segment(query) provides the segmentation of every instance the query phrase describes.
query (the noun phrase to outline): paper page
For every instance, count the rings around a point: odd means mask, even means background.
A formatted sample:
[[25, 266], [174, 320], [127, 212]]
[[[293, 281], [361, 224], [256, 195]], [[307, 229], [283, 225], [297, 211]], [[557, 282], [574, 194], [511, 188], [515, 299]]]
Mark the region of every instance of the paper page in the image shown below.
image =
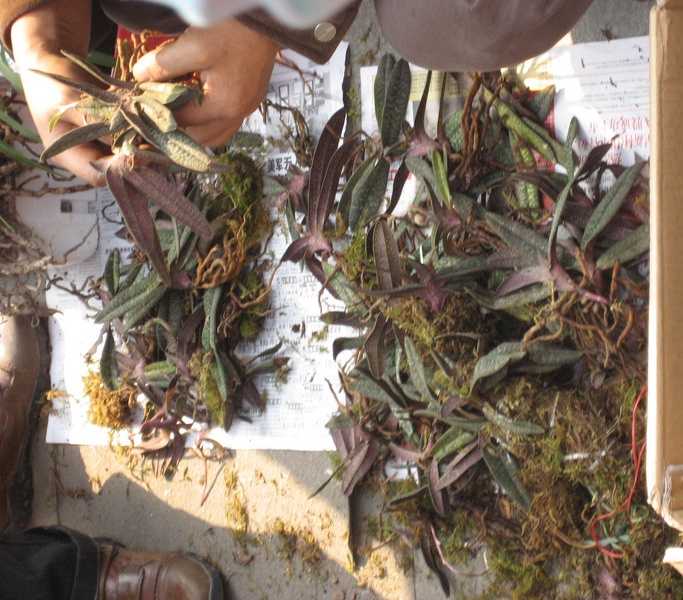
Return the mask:
[[[338, 406], [328, 383], [339, 389], [338, 370], [331, 352], [332, 340], [342, 333], [339, 327], [328, 327], [324, 336], [318, 294], [321, 284], [297, 264], [285, 263], [277, 271], [270, 300], [272, 311], [265, 320], [263, 330], [255, 342], [243, 346], [241, 354], [251, 357], [282, 341], [280, 356], [289, 356], [291, 370], [284, 382], [276, 382], [274, 376], [263, 375], [255, 379], [257, 389], [266, 391], [268, 401], [265, 411], [245, 410], [250, 422], [236, 419], [230, 431], [215, 429], [209, 436], [226, 447], [240, 449], [328, 450], [335, 447], [325, 425]], [[91, 310], [72, 293], [53, 287], [48, 292], [48, 305], [60, 311], [50, 321], [50, 332], [53, 354], [51, 373], [53, 388], [64, 393], [54, 403], [54, 410], [49, 419], [46, 441], [53, 443], [91, 444], [128, 443], [136, 427], [113, 436], [110, 431], [87, 422], [88, 401], [83, 392], [83, 377], [88, 371], [87, 355], [98, 339], [101, 328], [91, 320], [100, 303], [93, 301]], [[296, 106], [304, 116], [314, 139], [318, 137], [328, 118], [342, 106], [341, 92], [346, 44], [341, 44], [327, 66], [315, 65], [292, 52], [286, 52], [285, 57], [297, 65], [298, 70], [277, 65], [267, 94], [273, 104]], [[97, 190], [97, 197], [89, 206], [97, 217], [99, 243], [93, 255], [84, 262], [55, 269], [54, 274], [61, 276], [61, 287], [87, 290], [89, 281], [102, 275], [107, 257], [114, 247], [123, 247], [122, 256], [132, 248], [114, 234], [121, 226], [117, 208], [107, 190]], [[286, 113], [280, 121], [278, 110], [270, 109], [266, 120], [259, 111], [247, 119], [243, 131], [274, 140], [283, 138], [283, 132], [295, 125]], [[284, 174], [289, 164], [296, 162], [296, 150], [283, 145], [262, 157], [271, 174]], [[290, 243], [279, 226], [268, 248], [275, 258], [279, 258]], [[320, 300], [323, 311], [333, 310], [336, 301], [325, 293]], [[196, 433], [189, 432], [187, 445], [193, 444]], [[272, 218], [279, 218], [275, 210]]]
[[584, 158], [593, 147], [613, 140], [613, 148], [605, 159], [612, 164], [632, 165], [636, 160], [646, 160], [649, 156], [649, 39], [645, 36], [607, 41], [555, 47], [545, 54], [520, 66], [517, 70], [531, 89], [539, 89], [554, 83], [557, 90], [552, 121], [557, 137], [562, 141], [566, 138], [570, 121], [574, 116], [578, 119], [580, 127], [575, 149], [580, 157]]

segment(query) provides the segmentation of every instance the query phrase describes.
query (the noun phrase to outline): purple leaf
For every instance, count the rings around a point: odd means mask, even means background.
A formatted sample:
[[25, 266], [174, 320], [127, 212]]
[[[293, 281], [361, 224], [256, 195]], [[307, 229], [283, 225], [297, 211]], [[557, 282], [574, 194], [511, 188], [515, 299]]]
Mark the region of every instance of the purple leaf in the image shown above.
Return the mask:
[[144, 166], [138, 166], [127, 170], [126, 175], [128, 182], [146, 196], [149, 201], [157, 205], [168, 214], [187, 226], [200, 235], [208, 238], [212, 236], [211, 226], [206, 218], [196, 206], [180, 191], [176, 185], [168, 180], [155, 170]]
[[125, 156], [112, 161], [107, 168], [105, 176], [109, 187], [116, 199], [122, 215], [131, 234], [139, 246], [148, 257], [158, 275], [166, 285], [171, 285], [171, 280], [169, 271], [146, 199], [140, 192], [126, 182], [126, 175]]

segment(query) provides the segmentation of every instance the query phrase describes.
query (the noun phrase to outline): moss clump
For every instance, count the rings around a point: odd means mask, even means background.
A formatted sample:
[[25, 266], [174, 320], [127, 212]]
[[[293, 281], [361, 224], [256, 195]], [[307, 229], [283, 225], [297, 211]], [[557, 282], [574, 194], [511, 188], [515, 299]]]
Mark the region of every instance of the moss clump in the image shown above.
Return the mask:
[[258, 166], [254, 160], [246, 154], [239, 152], [226, 152], [219, 157], [219, 161], [231, 167], [231, 172], [219, 174], [218, 180], [221, 192], [210, 208], [209, 213], [210, 219], [222, 214], [235, 211], [241, 215], [245, 215], [251, 211], [253, 205], [261, 200], [263, 196], [263, 178]]
[[281, 551], [280, 555], [284, 558], [291, 560], [296, 556], [300, 558], [305, 567], [312, 571], [316, 570], [323, 557], [323, 553], [312, 532], [309, 528], [305, 527], [301, 528], [295, 528], [278, 518], [276, 520], [273, 528], [281, 543]]
[[210, 355], [202, 352], [197, 352], [190, 359], [189, 364], [192, 375], [196, 381], [196, 385], [210, 417], [210, 421], [215, 424], [223, 422], [224, 416], [224, 403], [215, 380], [211, 372], [210, 363], [204, 359]]
[[225, 514], [227, 523], [231, 530], [234, 541], [244, 548], [249, 541], [248, 533], [249, 519], [247, 508], [244, 499], [244, 494], [240, 482], [234, 469], [230, 468], [226, 468], [224, 474], [225, 496]]
[[126, 385], [114, 391], [108, 391], [99, 372], [89, 371], [88, 375], [83, 378], [84, 392], [90, 399], [88, 414], [88, 419], [93, 423], [100, 426], [115, 429], [125, 428], [131, 423], [137, 392], [132, 386]]

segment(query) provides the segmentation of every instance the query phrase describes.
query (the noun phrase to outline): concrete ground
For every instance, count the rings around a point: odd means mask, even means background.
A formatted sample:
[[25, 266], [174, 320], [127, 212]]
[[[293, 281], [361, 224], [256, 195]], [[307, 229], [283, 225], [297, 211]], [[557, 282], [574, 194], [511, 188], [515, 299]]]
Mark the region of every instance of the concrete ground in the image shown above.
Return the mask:
[[[239, 451], [223, 461], [206, 461], [188, 452], [174, 481], [155, 478], [149, 466], [131, 462], [126, 454], [113, 448], [46, 445], [44, 417], [36, 430], [33, 448], [35, 491], [33, 524], [62, 524], [95, 536], [111, 537], [130, 547], [158, 551], [191, 551], [214, 560], [227, 579], [231, 598], [242, 600], [289, 599], [334, 599], [430, 600], [444, 598], [437, 581], [428, 572], [420, 556], [406, 556], [388, 547], [381, 548], [353, 566], [348, 534], [353, 523], [356, 548], [373, 542], [363, 539], [362, 513], [371, 512], [371, 498], [355, 498], [351, 507], [335, 482], [312, 500], [309, 496], [331, 472], [331, 459], [323, 453], [276, 451]], [[597, 0], [574, 31], [575, 41], [605, 40], [606, 36], [627, 37], [647, 34], [651, 0]], [[372, 3], [366, 2], [349, 36], [357, 62], [369, 56], [378, 57], [385, 46], [374, 23]], [[457, 597], [469, 597], [463, 590]]]

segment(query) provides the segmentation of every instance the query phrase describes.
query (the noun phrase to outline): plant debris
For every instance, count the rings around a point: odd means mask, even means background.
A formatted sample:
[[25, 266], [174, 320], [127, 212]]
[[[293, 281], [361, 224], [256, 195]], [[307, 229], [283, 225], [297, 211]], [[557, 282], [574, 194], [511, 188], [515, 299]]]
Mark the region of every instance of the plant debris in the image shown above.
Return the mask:
[[[566, 141], [557, 141], [542, 125], [555, 90], [531, 94], [513, 78], [490, 72], [457, 77], [466, 94], [463, 107], [452, 115], [440, 114], [435, 137], [426, 133], [425, 114], [430, 75], [412, 127], [404, 120], [411, 84], [409, 64], [387, 54], [380, 62], [375, 83], [375, 110], [380, 131], [373, 137], [349, 132], [345, 108], [331, 117], [318, 142], [309, 171], [293, 169], [289, 178], [268, 181], [269, 194], [284, 199], [292, 241], [281, 259], [303, 263], [322, 285], [345, 304], [345, 311], [322, 314], [325, 324], [351, 326], [349, 336], [333, 341], [333, 357], [344, 361], [339, 373], [346, 399], [328, 425], [341, 460], [341, 486], [345, 494], [373, 484], [385, 496], [377, 533], [419, 548], [447, 595], [453, 590], [453, 576], [481, 574], [467, 565], [484, 561], [488, 584], [478, 597], [657, 597], [683, 594], [681, 580], [660, 563], [663, 550], [674, 534], [648, 506], [640, 472], [643, 453], [648, 294], [649, 204], [644, 162], [627, 167], [607, 163], [608, 143], [593, 149], [581, 163], [573, 151], [579, 123], [572, 121]], [[171, 109], [198, 96], [191, 84], [144, 85], [100, 76], [105, 89], [63, 80], [85, 94], [76, 107], [89, 123], [47, 150], [46, 157], [70, 145], [112, 134], [115, 158], [102, 166], [139, 252], [131, 263], [113, 252], [97, 292], [104, 306], [96, 319], [106, 325], [100, 371], [109, 390], [128, 384], [144, 392], [154, 407], [143, 426], [142, 451], [163, 452], [163, 471], [171, 472], [182, 454], [182, 420], [202, 420], [229, 428], [243, 400], [262, 410], [266, 403], [251, 380], [253, 373], [285, 368], [274, 347], [250, 361], [236, 357], [236, 340], [252, 335], [268, 309], [263, 241], [269, 236], [258, 172], [245, 156], [211, 157], [176, 128]], [[396, 211], [410, 173], [421, 183], [414, 201], [404, 213]], [[281, 533], [286, 553], [302, 550], [283, 524]], [[401, 480], [387, 475], [389, 465], [407, 473]], [[71, 57], [96, 76], [89, 64]]]

